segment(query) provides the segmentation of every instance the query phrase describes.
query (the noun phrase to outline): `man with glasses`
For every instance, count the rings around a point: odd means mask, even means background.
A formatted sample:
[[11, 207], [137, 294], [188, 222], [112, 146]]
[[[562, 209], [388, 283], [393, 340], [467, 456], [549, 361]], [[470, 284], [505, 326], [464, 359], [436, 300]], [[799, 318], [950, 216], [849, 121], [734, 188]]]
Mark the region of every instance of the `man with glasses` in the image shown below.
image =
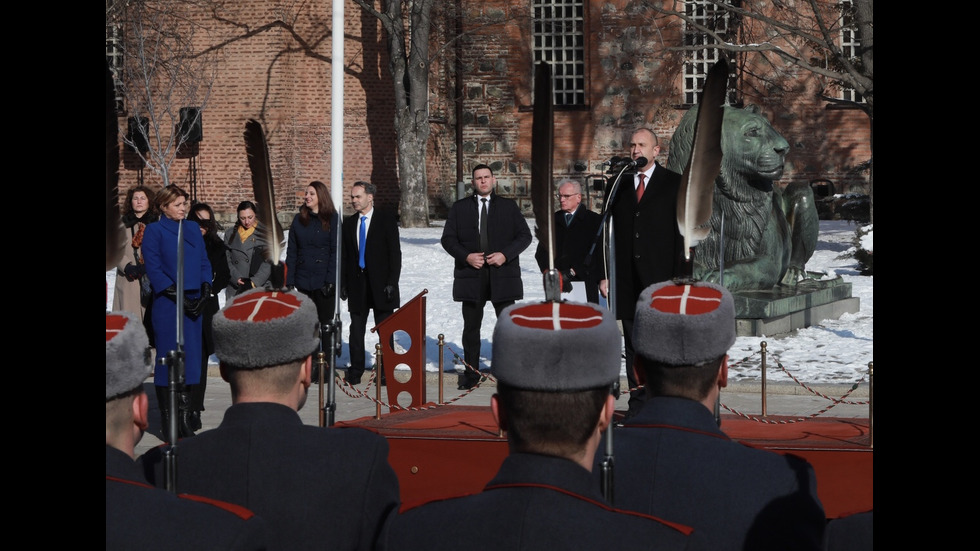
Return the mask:
[[[599, 286], [602, 279], [604, 268], [603, 251], [599, 231], [602, 219], [600, 215], [588, 209], [582, 203], [583, 188], [580, 182], [567, 178], [559, 184], [557, 197], [560, 208], [554, 215], [553, 231], [554, 239], [554, 268], [561, 272], [564, 281], [578, 282], [574, 286], [584, 288], [584, 297], [591, 303], [599, 304]], [[539, 242], [535, 257], [539, 267], [543, 272], [549, 269], [548, 254], [548, 242]]]

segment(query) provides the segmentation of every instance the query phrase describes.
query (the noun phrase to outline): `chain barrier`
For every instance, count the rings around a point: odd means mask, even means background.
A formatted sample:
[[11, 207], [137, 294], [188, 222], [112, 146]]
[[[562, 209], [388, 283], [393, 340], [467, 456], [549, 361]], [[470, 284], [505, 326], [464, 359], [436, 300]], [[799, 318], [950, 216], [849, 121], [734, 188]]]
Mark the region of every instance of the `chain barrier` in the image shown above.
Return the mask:
[[[480, 375], [480, 381], [473, 387], [461, 393], [456, 397], [442, 403], [421, 407], [404, 407], [397, 404], [389, 404], [372, 396], [369, 392], [377, 379], [377, 370], [373, 370], [364, 390], [360, 390], [346, 382], [339, 374], [335, 378], [335, 384], [350, 398], [365, 398], [391, 410], [408, 411], [428, 411], [451, 405], [472, 393], [485, 381], [497, 382], [491, 375], [482, 373], [468, 364], [451, 346], [447, 346], [454, 359], [454, 363]], [[772, 420], [741, 412], [723, 403], [719, 405], [727, 411], [741, 418], [767, 424], [791, 424], [806, 421], [821, 416], [839, 405], [870, 405], [870, 400], [847, 400], [849, 396], [865, 382], [865, 376], [855, 383], [840, 397], [835, 398], [817, 391], [790, 373], [775, 354], [769, 353], [776, 362], [776, 366], [794, 382], [810, 394], [832, 402], [828, 406], [814, 413], [794, 419]], [[761, 350], [749, 354], [741, 359], [730, 363], [730, 368], [749, 363], [762, 354]], [[642, 384], [622, 392], [620, 396], [644, 388]]]
[[429, 411], [453, 404], [475, 391], [485, 381], [497, 382], [491, 375], [482, 373], [472, 367], [451, 347], [447, 347], [453, 355], [455, 360], [466, 369], [478, 373], [481, 379], [475, 386], [463, 392], [457, 396], [441, 404], [419, 407], [404, 407], [397, 404], [390, 404], [371, 395], [370, 390], [377, 380], [377, 370], [373, 370], [364, 390], [360, 390], [346, 382], [339, 374], [335, 378], [335, 384], [350, 398], [365, 398], [375, 403], [391, 410], [408, 411]]

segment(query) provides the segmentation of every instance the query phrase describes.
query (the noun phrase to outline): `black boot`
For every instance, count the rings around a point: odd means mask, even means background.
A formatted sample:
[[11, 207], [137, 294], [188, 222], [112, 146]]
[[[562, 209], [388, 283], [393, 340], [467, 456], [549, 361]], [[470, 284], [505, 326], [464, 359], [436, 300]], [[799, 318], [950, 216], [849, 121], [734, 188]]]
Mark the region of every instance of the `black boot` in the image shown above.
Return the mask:
[[190, 393], [185, 389], [178, 394], [178, 432], [180, 438], [190, 437], [196, 435], [192, 427], [191, 414]]
[[189, 385], [190, 400], [189, 427], [195, 432], [202, 429], [201, 412], [205, 409], [204, 404], [204, 398], [207, 378], [202, 374], [200, 383], [195, 385]]

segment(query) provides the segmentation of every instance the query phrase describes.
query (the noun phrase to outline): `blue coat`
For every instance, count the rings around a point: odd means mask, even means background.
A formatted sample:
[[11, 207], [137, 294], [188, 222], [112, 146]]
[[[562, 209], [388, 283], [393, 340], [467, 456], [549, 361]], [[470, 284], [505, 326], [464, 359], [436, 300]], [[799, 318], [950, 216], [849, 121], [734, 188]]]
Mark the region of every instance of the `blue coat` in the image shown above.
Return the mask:
[[[227, 409], [220, 426], [180, 441], [179, 450], [177, 488], [180, 493], [189, 492], [226, 501], [247, 507], [268, 522], [270, 527], [270, 549], [301, 551], [308, 549], [372, 550], [383, 527], [400, 504], [398, 480], [388, 461], [388, 443], [382, 436], [360, 428], [326, 428], [304, 425], [297, 412], [282, 404], [267, 403], [236, 403]], [[163, 447], [159, 446], [149, 451], [140, 458], [148, 479], [158, 487], [165, 487]]]
[[599, 492], [599, 486], [587, 469], [572, 461], [552, 456], [517, 453], [506, 458], [495, 476], [479, 494], [433, 502], [408, 510], [394, 518], [379, 549], [432, 551], [464, 549], [468, 551], [601, 549], [670, 551], [684, 549], [688, 539], [683, 527], [674, 526], [649, 516], [615, 509], [606, 503]]
[[[720, 430], [711, 411], [699, 402], [679, 397], [657, 397], [649, 399], [639, 412], [622, 426], [613, 430], [614, 498], [616, 506], [670, 519], [694, 527], [690, 549], [720, 551], [763, 550], [817, 550], [821, 548], [826, 518], [817, 494], [815, 473], [810, 463], [796, 456], [751, 448], [733, 440]], [[598, 453], [597, 466], [604, 454]], [[594, 468], [598, 480], [600, 469]], [[604, 441], [599, 450], [606, 450]]]
[[[158, 386], [168, 386], [168, 367], [164, 361], [171, 350], [175, 350], [177, 341], [176, 318], [176, 303], [162, 293], [166, 288], [177, 285], [177, 247], [178, 223], [164, 216], [159, 221], [145, 226], [142, 248], [146, 270], [154, 292], [153, 305], [151, 311], [157, 357], [153, 383]], [[184, 260], [184, 293], [189, 298], [199, 297], [202, 283], [212, 284], [212, 269], [199, 226], [196, 222], [184, 220], [183, 224]], [[183, 347], [185, 354], [185, 380], [187, 384], [199, 384], [202, 362], [202, 317], [192, 318], [185, 314], [183, 324]]]
[[315, 215], [311, 215], [309, 225], [305, 226], [300, 222], [300, 214], [296, 215], [291, 223], [288, 238], [286, 262], [286, 283], [302, 291], [310, 292], [323, 288], [327, 283], [336, 284], [337, 244], [337, 234], [340, 214], [335, 212], [331, 219], [329, 230], [324, 230]]

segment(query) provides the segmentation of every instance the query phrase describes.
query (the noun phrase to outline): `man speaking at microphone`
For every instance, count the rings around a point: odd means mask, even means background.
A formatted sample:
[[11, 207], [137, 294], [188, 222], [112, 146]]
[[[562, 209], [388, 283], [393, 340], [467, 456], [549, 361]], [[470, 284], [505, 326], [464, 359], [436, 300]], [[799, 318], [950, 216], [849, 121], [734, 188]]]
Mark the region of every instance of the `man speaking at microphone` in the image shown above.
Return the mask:
[[[679, 232], [676, 214], [677, 197], [681, 176], [668, 170], [655, 161], [660, 152], [659, 139], [651, 129], [641, 128], [634, 131], [630, 139], [630, 157], [636, 165], [632, 174], [627, 170], [610, 205], [614, 233], [615, 279], [613, 285], [616, 315], [623, 327], [628, 382], [631, 390], [638, 386], [633, 367], [634, 349], [632, 341], [634, 310], [639, 293], [648, 286], [683, 274], [683, 239]], [[630, 392], [628, 417], [635, 415], [645, 400], [644, 390]], [[600, 291], [604, 297], [608, 297], [608, 276], [600, 285]]]

